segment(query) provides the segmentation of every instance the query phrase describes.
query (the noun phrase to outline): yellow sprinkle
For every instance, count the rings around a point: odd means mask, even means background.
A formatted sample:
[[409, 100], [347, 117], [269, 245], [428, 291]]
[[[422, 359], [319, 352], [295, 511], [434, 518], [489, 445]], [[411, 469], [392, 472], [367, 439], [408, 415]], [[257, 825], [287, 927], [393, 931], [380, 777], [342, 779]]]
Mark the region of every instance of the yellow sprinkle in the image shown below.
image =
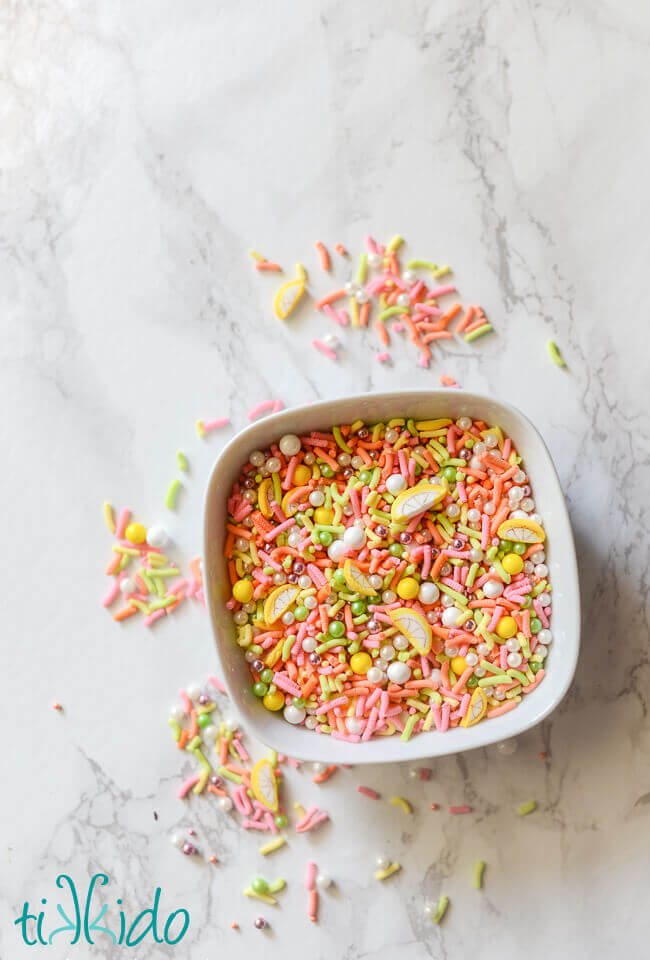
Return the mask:
[[401, 869], [401, 864], [396, 862], [392, 862], [387, 869], [376, 871], [374, 875], [375, 879], [383, 881]]
[[303, 264], [299, 262], [296, 265], [296, 270], [297, 278], [305, 282], [308, 280], [307, 272]]
[[271, 905], [275, 905], [278, 903], [277, 899], [271, 896], [263, 894], [257, 893], [250, 888], [247, 888], [244, 890], [244, 894], [249, 897], [256, 898], [267, 904]]
[[259, 848], [259, 853], [265, 856], [277, 850], [287, 843], [284, 836], [280, 836], [275, 839], [265, 844]]
[[262, 261], [266, 258], [254, 249], [250, 249], [249, 254], [254, 260], [258, 261]]
[[114, 518], [113, 509], [109, 502], [104, 502], [103, 507], [103, 514], [106, 525], [111, 533], [115, 534], [116, 526]]
[[205, 431], [203, 421], [199, 419], [196, 422], [196, 428], [198, 436], [201, 438], [205, 436]]
[[535, 810], [537, 806], [536, 801], [530, 800], [519, 807], [517, 811], [518, 815], [525, 816], [531, 813]]
[[199, 779], [193, 788], [193, 793], [198, 794], [202, 793], [205, 788], [209, 776], [211, 772], [211, 770], [209, 766], [203, 768], [199, 776]]
[[306, 811], [305, 810], [300, 803], [296, 802], [294, 804], [294, 808], [297, 812], [302, 819], [306, 815]]
[[412, 809], [409, 803], [403, 798], [398, 796], [394, 796], [389, 799], [389, 802], [392, 804], [398, 806], [407, 814], [412, 814]]
[[389, 253], [397, 250], [401, 246], [404, 241], [402, 235], [396, 234], [389, 243], [386, 248], [386, 252]]
[[358, 327], [360, 322], [358, 304], [356, 299], [353, 296], [349, 301], [349, 307], [351, 322], [351, 327]]

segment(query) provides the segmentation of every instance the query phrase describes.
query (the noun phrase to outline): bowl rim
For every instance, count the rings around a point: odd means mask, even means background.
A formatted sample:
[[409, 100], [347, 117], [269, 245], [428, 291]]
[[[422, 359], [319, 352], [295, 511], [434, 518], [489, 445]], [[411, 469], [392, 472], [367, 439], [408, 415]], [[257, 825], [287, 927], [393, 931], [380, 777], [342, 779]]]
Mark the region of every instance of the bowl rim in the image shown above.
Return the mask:
[[[562, 701], [573, 681], [580, 649], [581, 614], [578, 570], [573, 533], [568, 510], [555, 465], [544, 439], [531, 420], [510, 402], [473, 391], [444, 389], [381, 391], [335, 397], [293, 407], [269, 415], [248, 425], [234, 435], [217, 455], [207, 482], [204, 499], [204, 530], [203, 545], [204, 589], [212, 633], [223, 678], [229, 697], [250, 733], [267, 746], [289, 755], [327, 762], [356, 764], [398, 762], [455, 754], [482, 747], [519, 735], [542, 722]], [[233, 636], [222, 638], [215, 607], [225, 602], [216, 596], [207, 581], [212, 569], [211, 558], [222, 549], [215, 546], [215, 538], [210, 521], [215, 488], [219, 489], [224, 503], [230, 489], [223, 490], [221, 475], [233, 450], [244, 445], [247, 438], [269, 433], [279, 438], [284, 431], [281, 425], [303, 415], [313, 421], [319, 419], [335, 423], [337, 407], [348, 404], [363, 406], [371, 402], [407, 407], [419, 401], [434, 406], [441, 401], [443, 407], [461, 404], [501, 408], [530, 432], [543, 456], [558, 510], [551, 526], [563, 533], [562, 584], [564, 593], [574, 595], [566, 614], [566, 641], [552, 686], [540, 685], [539, 691], [547, 690], [547, 699], [536, 709], [527, 710], [518, 723], [514, 722], [524, 704], [511, 712], [469, 729], [462, 728], [466, 744], [457, 745], [454, 730], [440, 737], [418, 736], [404, 743], [396, 736], [354, 744], [283, 723], [259, 706], [258, 710], [250, 709], [238, 686], [232, 680], [221, 645], [233, 642]], [[393, 756], [391, 741], [399, 741], [399, 756]], [[296, 734], [302, 734], [303, 739], [297, 752], [295, 746]], [[449, 414], [454, 420], [463, 413]]]

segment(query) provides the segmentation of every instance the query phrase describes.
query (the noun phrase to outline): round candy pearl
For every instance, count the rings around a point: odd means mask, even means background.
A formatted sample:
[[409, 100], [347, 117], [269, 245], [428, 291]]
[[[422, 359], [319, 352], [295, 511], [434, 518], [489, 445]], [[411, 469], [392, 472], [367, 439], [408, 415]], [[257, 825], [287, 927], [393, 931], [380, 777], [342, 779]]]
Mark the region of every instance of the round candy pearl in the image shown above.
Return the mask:
[[400, 293], [396, 299], [396, 304], [403, 307], [409, 307], [411, 302], [408, 293]]
[[380, 656], [383, 660], [388, 661], [392, 660], [395, 656], [395, 649], [391, 644], [387, 644], [382, 646], [380, 650]]
[[175, 832], [170, 837], [170, 841], [175, 847], [180, 848], [182, 847], [185, 841], [183, 836], [181, 833]]
[[390, 859], [383, 855], [379, 855], [376, 859], [376, 866], [378, 870], [386, 870], [390, 865]]
[[372, 267], [376, 267], [381, 265], [382, 259], [380, 253], [372, 252], [368, 254], [367, 260], [368, 266]]
[[383, 578], [377, 574], [373, 574], [368, 578], [369, 582], [373, 589], [378, 590], [382, 588], [383, 582]]
[[487, 515], [490, 516], [494, 514], [496, 510], [495, 504], [491, 501], [487, 501], [483, 508], [483, 512]]
[[411, 675], [411, 670], [406, 664], [398, 660], [390, 664], [387, 671], [388, 678], [392, 683], [403, 684], [409, 680]]
[[289, 705], [284, 708], [283, 714], [286, 721], [294, 725], [302, 723], [305, 719], [306, 715], [306, 711], [302, 708], [293, 705]]
[[549, 571], [547, 565], [542, 563], [538, 563], [534, 568], [535, 575], [541, 579], [547, 577]]
[[486, 598], [490, 599], [494, 599], [502, 594], [504, 589], [502, 581], [489, 579], [483, 586], [483, 592]]
[[128, 594], [133, 593], [137, 591], [137, 585], [134, 581], [129, 578], [126, 578], [120, 582], [120, 589], [122, 593]]
[[472, 652], [468, 652], [465, 656], [465, 661], [467, 666], [473, 667], [477, 665], [479, 661], [477, 654]]
[[320, 762], [315, 762], [312, 766], [313, 773], [317, 775], [324, 773], [326, 768], [325, 764]]
[[454, 606], [450, 606], [445, 609], [442, 614], [442, 622], [444, 626], [449, 627], [456, 626], [458, 618], [461, 616], [461, 610]]
[[170, 715], [175, 719], [179, 721], [185, 717], [185, 711], [183, 707], [177, 704], [172, 706], [170, 711]]
[[484, 657], [490, 653], [490, 649], [487, 643], [479, 643], [476, 648], [478, 655]]
[[361, 289], [355, 293], [355, 298], [358, 304], [362, 304], [367, 303], [369, 299], [369, 296], [365, 290]]
[[447, 596], [448, 595], [443, 595], [441, 603], [442, 603], [443, 607], [449, 607], [454, 606], [454, 602], [451, 597]]
[[515, 653], [520, 650], [520, 643], [516, 636], [514, 636], [507, 640], [505, 645], [507, 649], [510, 653]]
[[332, 333], [327, 333], [323, 338], [323, 342], [328, 346], [334, 349], [339, 345], [339, 340], [337, 336]]
[[419, 778], [420, 774], [419, 768], [415, 767], [411, 767], [408, 772], [408, 774], [411, 779], [415, 779]]
[[346, 549], [346, 547], [342, 540], [335, 540], [329, 547], [327, 551], [329, 558], [336, 563], [340, 560]]
[[471, 548], [470, 552], [470, 556], [469, 558], [472, 563], [478, 563], [482, 561], [484, 556], [483, 551], [478, 548]]
[[379, 668], [375, 667], [371, 667], [366, 674], [367, 680], [372, 684], [378, 684], [382, 682], [384, 676], [382, 672]]
[[402, 273], [402, 279], [405, 284], [411, 284], [416, 281], [417, 277], [414, 271], [409, 269], [405, 269]]
[[538, 599], [540, 604], [543, 608], [551, 605], [551, 595], [545, 592], [538, 595]]
[[309, 496], [309, 501], [312, 506], [316, 507], [320, 507], [325, 501], [325, 496], [321, 490], [313, 490]]
[[200, 686], [195, 684], [188, 686], [187, 691], [188, 696], [193, 700], [197, 700], [200, 695], [202, 691]]
[[263, 464], [265, 460], [264, 453], [259, 450], [253, 450], [249, 456], [250, 463], [254, 466], [259, 467]]
[[391, 638], [392, 642], [392, 645], [396, 650], [401, 651], [408, 649], [409, 643], [406, 637], [402, 634], [396, 634]]
[[517, 749], [517, 741], [514, 739], [510, 739], [506, 741], [499, 742], [496, 746], [499, 753], [505, 756], [512, 755]]
[[358, 550], [362, 548], [365, 542], [365, 534], [362, 527], [355, 524], [347, 528], [343, 536], [343, 543], [345, 548]]
[[382, 594], [382, 599], [384, 603], [389, 604], [395, 602], [396, 598], [396, 594], [391, 590], [385, 590]]
[[282, 465], [280, 460], [275, 457], [271, 457], [266, 463], [266, 468], [270, 473], [274, 473], [280, 470]]
[[225, 812], [229, 812], [232, 808], [233, 804], [230, 797], [218, 797], [218, 804], [221, 810]]
[[248, 621], [248, 616], [243, 610], [239, 610], [233, 615], [233, 619], [236, 625], [241, 626], [245, 625]]
[[333, 881], [330, 875], [324, 872], [318, 872], [316, 879], [316, 884], [319, 889], [325, 891], [331, 886]]
[[470, 429], [472, 425], [472, 419], [466, 416], [462, 416], [457, 419], [457, 424], [460, 429], [466, 432]]
[[458, 653], [459, 648], [457, 646], [453, 645], [451, 646], [447, 646], [445, 650], [446, 654], [450, 656], [451, 657], [456, 657]]
[[283, 614], [282, 619], [282, 623], [286, 626], [291, 626], [294, 622], [295, 618], [293, 613], [290, 611], [288, 611]]
[[535, 651], [535, 655], [545, 659], [548, 654], [548, 648], [543, 645], [538, 645]]
[[429, 582], [425, 582], [420, 585], [419, 596], [420, 601], [425, 604], [433, 604], [439, 599], [439, 589], [435, 583]]
[[357, 284], [353, 281], [350, 280], [345, 282], [344, 287], [345, 291], [349, 296], [353, 296], [357, 290]]
[[380, 657], [375, 660], [374, 663], [375, 666], [382, 671], [387, 670], [388, 666], [388, 661], [387, 661]]
[[477, 523], [480, 521], [481, 515], [479, 510], [475, 508], [470, 508], [472, 509], [468, 510], [467, 518], [470, 523]]
[[300, 576], [298, 580], [298, 586], [304, 590], [308, 589], [312, 586], [312, 582], [310, 577], [306, 574]]
[[188, 841], [183, 844], [182, 849], [183, 854], [188, 856], [196, 854], [198, 850]]
[[297, 548], [302, 539], [301, 534], [297, 533], [290, 533], [288, 537], [288, 545], [294, 549]]
[[446, 513], [449, 518], [454, 519], [458, 517], [460, 513], [460, 507], [455, 503], [451, 503], [446, 509]]
[[206, 727], [202, 731], [204, 739], [208, 739], [212, 740], [217, 738], [218, 732], [218, 728], [214, 725], [211, 724]]
[[477, 665], [474, 669], [474, 676], [480, 678], [484, 677], [486, 673], [486, 669], [480, 665]]
[[314, 609], [318, 606], [318, 602], [317, 597], [312, 595], [306, 597], [303, 602], [305, 607], [310, 610]]
[[537, 637], [538, 643], [543, 645], [547, 645], [551, 643], [553, 638], [552, 633], [549, 629], [544, 628], [538, 633]]
[[351, 717], [347, 717], [345, 723], [345, 725], [348, 732], [353, 735], [357, 735], [360, 734], [364, 727], [364, 723], [361, 718]]
[[406, 480], [400, 473], [396, 473], [389, 476], [386, 481], [386, 488], [391, 495], [396, 496], [406, 488], [407, 484]]
[[301, 450], [301, 443], [299, 437], [294, 434], [286, 434], [280, 438], [278, 446], [279, 446], [280, 450], [284, 456], [294, 456]]
[[510, 668], [516, 668], [520, 666], [522, 662], [522, 657], [520, 653], [516, 652], [512, 652], [507, 655], [507, 663]]
[[267, 925], [267, 921], [263, 917], [259, 916], [254, 920], [254, 925], [256, 929], [261, 930], [265, 929]]
[[441, 670], [437, 668], [433, 668], [428, 678], [429, 682], [434, 686], [438, 686], [440, 684], [442, 677]]

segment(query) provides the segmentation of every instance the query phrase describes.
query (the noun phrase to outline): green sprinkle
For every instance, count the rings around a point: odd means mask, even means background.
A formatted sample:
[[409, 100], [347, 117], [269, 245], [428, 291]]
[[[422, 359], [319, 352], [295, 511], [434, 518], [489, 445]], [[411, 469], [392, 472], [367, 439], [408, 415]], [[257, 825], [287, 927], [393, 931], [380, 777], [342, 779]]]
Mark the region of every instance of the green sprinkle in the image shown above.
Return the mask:
[[483, 883], [483, 878], [486, 865], [484, 861], [479, 860], [475, 865], [473, 875], [473, 885], [475, 889], [482, 889]]
[[419, 718], [417, 714], [414, 714], [409, 716], [408, 720], [407, 720], [403, 731], [401, 735], [400, 740], [404, 742], [408, 741], [411, 737], [414, 727], [416, 723]]
[[427, 269], [433, 271], [437, 269], [437, 265], [433, 262], [429, 261], [415, 259], [407, 262], [406, 266], [408, 270], [421, 269]]
[[339, 426], [333, 426], [332, 431], [333, 435], [337, 444], [343, 452], [350, 454], [354, 451], [347, 445], [347, 444], [343, 438]]
[[168, 722], [173, 732], [175, 742], [179, 741], [181, 733], [181, 728], [177, 721], [174, 718], [170, 717]]
[[286, 662], [289, 658], [290, 652], [294, 642], [295, 638], [292, 634], [286, 637], [283, 645], [281, 653], [281, 659]]
[[383, 321], [388, 318], [400, 314], [409, 313], [409, 307], [392, 306], [385, 309], [380, 313], [378, 317], [379, 321]]
[[175, 509], [176, 503], [176, 498], [182, 482], [177, 478], [171, 482], [168, 488], [165, 500], [165, 506], [171, 510]]
[[507, 684], [511, 683], [511, 678], [506, 674], [501, 674], [497, 676], [485, 677], [479, 680], [478, 685], [482, 687], [491, 686], [498, 684]]
[[283, 889], [286, 885], [286, 881], [282, 878], [279, 878], [274, 881], [268, 885], [268, 892], [272, 894], [276, 893]]
[[466, 581], [465, 585], [468, 590], [472, 587], [477, 573], [479, 568], [479, 563], [473, 563], [470, 567]]
[[195, 757], [198, 761], [201, 767], [205, 770], [211, 771], [211, 765], [205, 757], [200, 748], [201, 747], [196, 747], [191, 751]]
[[464, 338], [466, 342], [472, 342], [480, 336], [493, 330], [492, 324], [486, 323], [481, 326], [473, 330], [469, 333], [465, 334]]
[[446, 586], [438, 581], [436, 583], [440, 590], [449, 596], [462, 606], [467, 608], [468, 600], [463, 595], [453, 589]]
[[223, 777], [230, 780], [235, 783], [240, 784], [242, 783], [242, 777], [238, 774], [231, 771], [222, 766], [220, 766], [217, 771]]
[[546, 345], [548, 354], [553, 363], [559, 367], [566, 367], [566, 364], [555, 341], [549, 340]]
[[529, 681], [525, 674], [518, 670], [512, 668], [508, 670], [508, 675], [517, 680], [524, 686], [529, 686]]
[[520, 806], [517, 810], [518, 816], [525, 816], [531, 813], [535, 810], [537, 806], [536, 801], [530, 800]]
[[432, 918], [433, 922], [437, 924], [440, 924], [444, 917], [449, 905], [449, 901], [448, 897], [443, 895], [440, 898], [437, 905], [436, 911]]
[[491, 673], [500, 676], [503, 672], [501, 668], [495, 665], [490, 662], [485, 660], [480, 660], [480, 666], [487, 670]]
[[186, 744], [186, 749], [191, 752], [198, 748], [202, 742], [201, 737], [198, 735], [191, 740]]
[[188, 468], [188, 462], [184, 453], [179, 450], [176, 455], [177, 459], [177, 463], [179, 470], [185, 472]]

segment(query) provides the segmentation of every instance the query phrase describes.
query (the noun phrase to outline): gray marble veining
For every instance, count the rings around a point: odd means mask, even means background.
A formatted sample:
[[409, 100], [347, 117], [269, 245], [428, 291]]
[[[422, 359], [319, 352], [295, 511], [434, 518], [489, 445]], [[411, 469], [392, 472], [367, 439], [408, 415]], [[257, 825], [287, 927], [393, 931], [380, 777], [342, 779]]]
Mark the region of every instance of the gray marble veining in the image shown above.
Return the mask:
[[[648, 694], [648, 443], [645, 291], [649, 140], [646, 104], [650, 19], [644, 3], [366, 3], [182, 4], [11, 0], [0, 13], [3, 136], [0, 148], [0, 250], [3, 538], [7, 565], [3, 633], [5, 776], [1, 803], [0, 956], [14, 960], [38, 951], [20, 945], [13, 922], [25, 900], [54, 899], [56, 874], [67, 871], [81, 882], [103, 869], [132, 914], [147, 905], [159, 884], [165, 912], [183, 905], [191, 911], [191, 930], [176, 951], [142, 943], [137, 957], [244, 957], [261, 945], [277, 956], [401, 957], [526, 956], [533, 960], [562, 952], [578, 960], [638, 950], [648, 938], [645, 850], [650, 809]], [[319, 789], [305, 767], [288, 775], [290, 799], [327, 806], [333, 822], [262, 863], [257, 844], [205, 801], [184, 806], [174, 795], [184, 763], [166, 733], [167, 710], [180, 684], [202, 678], [214, 665], [206, 616], [188, 608], [149, 632], [132, 623], [118, 627], [98, 604], [109, 543], [99, 508], [104, 498], [168, 525], [180, 560], [199, 550], [203, 487], [215, 452], [230, 433], [197, 440], [194, 419], [227, 414], [240, 427], [251, 404], [274, 395], [288, 405], [355, 391], [436, 384], [441, 373], [514, 402], [541, 428], [560, 472], [577, 538], [583, 602], [583, 648], [575, 683], [557, 713], [521, 739], [513, 758], [491, 749], [437, 761], [429, 784], [410, 779], [408, 768], [370, 769], [361, 778], [384, 794], [403, 793], [414, 803], [414, 817], [358, 795], [359, 771], [343, 771]], [[334, 366], [309, 346], [328, 321], [303, 308], [284, 326], [269, 309], [276, 281], [253, 272], [247, 250], [253, 245], [287, 266], [303, 259], [318, 291], [325, 290], [313, 245], [318, 238], [358, 251], [367, 231], [386, 238], [397, 230], [407, 237], [411, 251], [451, 263], [462, 295], [481, 302], [499, 334], [441, 349], [428, 372], [417, 367], [405, 344], [394, 345], [390, 366], [376, 364], [373, 333], [343, 330], [341, 360]], [[307, 920], [302, 875], [310, 855], [337, 879], [316, 927]], [[258, 869], [290, 880], [279, 910], [258, 910], [240, 891]], [[166, 839], [174, 828], [194, 825], [201, 850], [218, 855], [219, 867], [186, 861]], [[161, 505], [181, 446], [192, 465], [174, 516]], [[122, 956], [104, 937], [92, 949], [57, 942], [45, 956]], [[404, 869], [382, 886], [372, 878], [375, 855], [386, 852]], [[435, 928], [422, 909], [444, 891], [452, 901], [445, 924]], [[470, 818], [430, 811], [430, 802], [472, 804]], [[488, 863], [484, 892], [471, 889], [471, 868], [479, 857]], [[551, 366], [543, 345], [555, 337], [569, 369]], [[513, 807], [533, 796], [540, 809], [526, 820], [514, 816]], [[251, 928], [258, 911], [273, 921], [268, 935]]]

